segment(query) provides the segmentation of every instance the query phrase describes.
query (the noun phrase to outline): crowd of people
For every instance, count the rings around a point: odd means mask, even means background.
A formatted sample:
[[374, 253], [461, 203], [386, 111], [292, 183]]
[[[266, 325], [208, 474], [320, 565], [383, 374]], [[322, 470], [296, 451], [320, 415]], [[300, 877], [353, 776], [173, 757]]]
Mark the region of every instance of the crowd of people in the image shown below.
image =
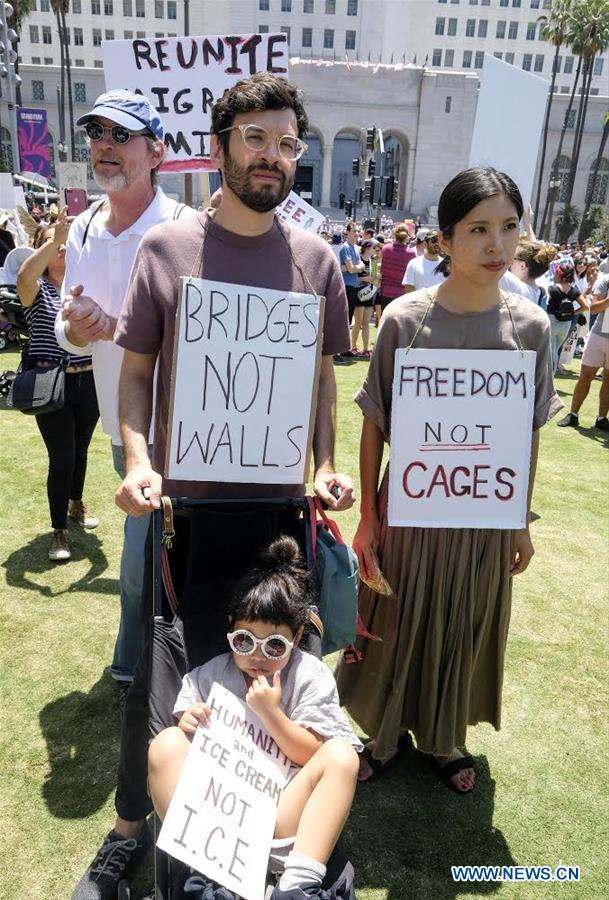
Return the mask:
[[[103, 94], [77, 123], [86, 130], [96, 182], [108, 195], [69, 224], [63, 210], [38, 235], [16, 283], [31, 326], [28, 365], [47, 365], [67, 354], [70, 385], [63, 410], [37, 422], [49, 453], [49, 501], [53, 531], [52, 560], [67, 559], [66, 516], [89, 528], [98, 523], [82, 500], [88, 444], [99, 414], [120, 482], [115, 501], [127, 515], [120, 571], [121, 617], [112, 668], [123, 707], [115, 822], [73, 892], [73, 900], [116, 900], [119, 881], [133, 871], [151, 845], [146, 819], [153, 808], [164, 817], [196, 728], [209, 722], [208, 692], [214, 680], [224, 684], [252, 708], [293, 766], [279, 803], [270, 867], [276, 879], [272, 900], [355, 897], [348, 877], [327, 885], [327, 865], [348, 817], [357, 781], [378, 778], [407, 746], [425, 752], [448, 787], [462, 795], [475, 789], [476, 761], [466, 749], [467, 726], [488, 721], [498, 730], [513, 577], [525, 571], [534, 552], [528, 521], [521, 529], [388, 526], [388, 472], [381, 474], [383, 447], [390, 439], [394, 361], [397, 348], [535, 351], [535, 390], [528, 497], [530, 512], [540, 428], [561, 409], [553, 380], [562, 346], [581, 317], [595, 317], [585, 348], [574, 406], [562, 424], [576, 425], [592, 372], [609, 373], [609, 278], [604, 248], [551, 247], [520, 231], [525, 212], [519, 189], [509, 176], [490, 168], [469, 169], [449, 181], [438, 202], [438, 226], [410, 229], [406, 223], [375, 233], [348, 221], [343, 234], [320, 237], [281, 223], [273, 211], [291, 189], [309, 124], [300, 94], [283, 79], [264, 73], [240, 82], [213, 105], [210, 154], [223, 185], [211, 208], [196, 212], [166, 197], [156, 181], [164, 153], [162, 121], [146, 97], [119, 90]], [[338, 431], [335, 362], [359, 357], [371, 361], [356, 400], [363, 414], [360, 456], [360, 515], [354, 541], [360, 569], [359, 607], [364, 627], [383, 641], [358, 637], [354, 657], [341, 659], [335, 675], [301, 647], [314, 587], [293, 534], [293, 514], [269, 523], [258, 510], [241, 526], [215, 519], [195, 525], [190, 515], [174, 516], [175, 548], [168, 552], [168, 569], [189, 603], [199, 604], [196, 625], [205, 651], [173, 703], [174, 718], [149, 741], [150, 634], [147, 623], [152, 591], [151, 512], [160, 508], [162, 494], [203, 499], [300, 496], [305, 486], [184, 482], [161, 477], [166, 448], [179, 286], [184, 274], [239, 285], [244, 271], [250, 286], [325, 297], [319, 386], [313, 420], [314, 491], [332, 512], [347, 509], [356, 501], [353, 477], [335, 470], [334, 449]], [[201, 873], [187, 872], [185, 889], [193, 900], [231, 899], [231, 892]], [[596, 428], [607, 431], [608, 384], [604, 379]], [[369, 739], [364, 747], [353, 731], [343, 707]], [[391, 598], [373, 588], [382, 574]], [[370, 338], [373, 315], [377, 329], [374, 349]], [[192, 581], [193, 559], [203, 568]], [[164, 594], [167, 621], [174, 615]]]

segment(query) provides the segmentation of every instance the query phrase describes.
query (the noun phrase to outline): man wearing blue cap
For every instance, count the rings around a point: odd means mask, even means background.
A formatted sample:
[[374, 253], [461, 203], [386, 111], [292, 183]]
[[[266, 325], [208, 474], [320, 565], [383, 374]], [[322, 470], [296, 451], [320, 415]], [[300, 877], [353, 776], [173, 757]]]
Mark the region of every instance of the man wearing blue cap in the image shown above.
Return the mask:
[[[142, 237], [151, 226], [177, 217], [183, 208], [167, 197], [156, 184], [158, 169], [164, 157], [163, 126], [157, 112], [146, 97], [123, 90], [115, 90], [99, 95], [90, 112], [78, 119], [77, 124], [84, 127], [91, 154], [91, 163], [95, 180], [108, 197], [80, 215], [72, 224], [66, 248], [66, 271], [63, 289], [63, 306], [55, 324], [58, 342], [68, 351], [82, 353], [85, 346], [92, 355], [94, 375], [103, 431], [110, 437], [115, 469], [123, 477], [124, 460], [118, 418], [118, 381], [124, 351], [113, 342], [115, 325], [121, 310], [134, 257]], [[134, 673], [141, 644], [143, 562], [147, 523], [146, 519], [127, 517], [120, 575], [121, 619], [112, 666], [112, 674], [125, 694]]]

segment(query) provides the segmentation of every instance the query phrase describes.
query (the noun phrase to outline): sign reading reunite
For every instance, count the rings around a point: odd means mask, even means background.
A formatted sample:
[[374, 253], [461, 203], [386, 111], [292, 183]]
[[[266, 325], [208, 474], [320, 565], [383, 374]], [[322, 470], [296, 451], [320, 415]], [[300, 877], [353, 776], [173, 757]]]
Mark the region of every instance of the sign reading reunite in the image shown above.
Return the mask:
[[177, 315], [165, 476], [177, 480], [279, 484], [303, 484], [307, 479], [321, 348], [323, 298], [308, 294], [279, 291], [183, 277]]
[[247, 900], [259, 900], [264, 896], [267, 867], [275, 826], [278, 800], [287, 778], [290, 762], [263, 727], [258, 717], [239, 699], [215, 682], [206, 701], [212, 710], [210, 727], [198, 727], [157, 842], [160, 848]]
[[122, 88], [142, 93], [149, 98], [162, 119], [165, 129], [166, 159], [160, 168], [164, 171], [184, 172], [212, 168], [209, 158], [209, 141], [212, 106], [233, 84], [260, 71], [266, 71], [288, 78], [288, 37], [284, 33], [144, 39], [101, 42], [106, 90]]
[[394, 526], [515, 529], [525, 527], [535, 387], [535, 351], [397, 349], [395, 355], [392, 408], [389, 501], [389, 525]]

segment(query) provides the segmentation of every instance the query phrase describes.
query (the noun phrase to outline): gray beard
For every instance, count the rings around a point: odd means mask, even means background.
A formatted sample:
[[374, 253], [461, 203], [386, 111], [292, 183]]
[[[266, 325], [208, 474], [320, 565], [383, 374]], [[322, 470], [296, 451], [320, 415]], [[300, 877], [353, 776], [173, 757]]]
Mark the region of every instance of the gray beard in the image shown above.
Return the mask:
[[108, 175], [100, 174], [93, 169], [93, 176], [96, 183], [101, 189], [109, 193], [118, 191], [124, 189], [127, 185], [127, 181], [125, 177], [122, 173], [117, 173], [113, 175]]

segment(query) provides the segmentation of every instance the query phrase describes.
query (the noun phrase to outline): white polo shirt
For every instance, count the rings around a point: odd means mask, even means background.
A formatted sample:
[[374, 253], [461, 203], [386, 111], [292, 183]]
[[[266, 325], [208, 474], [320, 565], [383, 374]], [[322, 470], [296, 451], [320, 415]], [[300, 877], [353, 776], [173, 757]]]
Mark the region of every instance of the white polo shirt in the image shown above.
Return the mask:
[[[110, 317], [119, 318], [127, 288], [131, 270], [140, 241], [149, 228], [161, 222], [175, 218], [178, 204], [157, 187], [153, 200], [137, 221], [115, 237], [104, 226], [104, 210], [100, 210], [91, 219], [95, 206], [79, 215], [71, 225], [66, 246], [66, 268], [61, 294], [63, 299], [73, 286], [80, 284], [84, 286], [84, 294], [93, 298]], [[91, 354], [102, 429], [110, 437], [113, 444], [121, 445], [118, 410], [118, 386], [124, 350], [111, 341], [97, 341], [84, 348], [71, 344], [66, 335], [66, 323], [58, 313], [55, 330], [58, 343], [70, 353]], [[90, 226], [83, 246], [84, 233], [90, 220]]]

